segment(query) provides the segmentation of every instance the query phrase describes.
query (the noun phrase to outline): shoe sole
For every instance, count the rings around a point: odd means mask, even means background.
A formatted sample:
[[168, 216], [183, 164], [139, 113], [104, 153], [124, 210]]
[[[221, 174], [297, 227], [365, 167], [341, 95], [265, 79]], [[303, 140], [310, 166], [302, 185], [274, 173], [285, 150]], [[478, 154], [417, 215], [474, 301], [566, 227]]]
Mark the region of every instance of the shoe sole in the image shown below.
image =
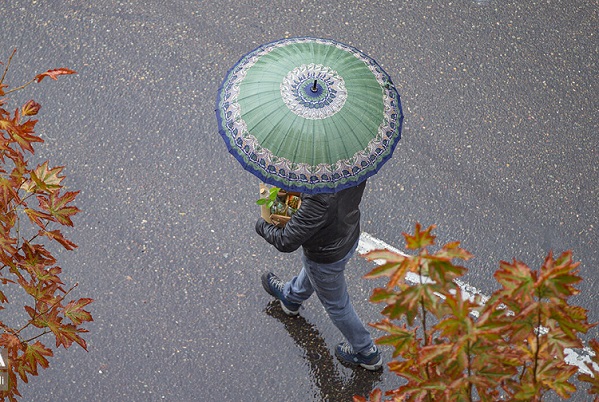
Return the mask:
[[382, 367], [382, 357], [379, 357], [379, 359], [375, 364], [371, 365], [366, 364], [364, 363], [360, 363], [359, 365], [364, 368], [371, 371], [377, 371], [381, 369]]
[[359, 366], [367, 370], [372, 371], [377, 371], [381, 369], [383, 364], [382, 358], [380, 355], [378, 361], [373, 364], [369, 364], [350, 361], [349, 361], [345, 359], [340, 355], [336, 352], [336, 355], [339, 360], [343, 363], [350, 366], [354, 367]]

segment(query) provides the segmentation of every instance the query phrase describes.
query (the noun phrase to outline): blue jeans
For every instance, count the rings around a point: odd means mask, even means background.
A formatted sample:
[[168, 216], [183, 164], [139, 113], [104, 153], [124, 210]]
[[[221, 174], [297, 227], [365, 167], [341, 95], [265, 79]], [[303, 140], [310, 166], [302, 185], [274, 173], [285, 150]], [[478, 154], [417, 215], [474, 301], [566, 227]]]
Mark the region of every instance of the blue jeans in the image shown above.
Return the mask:
[[335, 326], [340, 330], [355, 352], [362, 352], [373, 346], [373, 341], [371, 335], [357, 315], [350, 300], [344, 274], [345, 266], [356, 250], [358, 241], [350, 251], [343, 259], [336, 262], [327, 264], [319, 263], [310, 260], [302, 253], [302, 259], [303, 267], [299, 274], [290, 281], [286, 283], [283, 291], [284, 295], [290, 302], [301, 303], [306, 300], [315, 292]]

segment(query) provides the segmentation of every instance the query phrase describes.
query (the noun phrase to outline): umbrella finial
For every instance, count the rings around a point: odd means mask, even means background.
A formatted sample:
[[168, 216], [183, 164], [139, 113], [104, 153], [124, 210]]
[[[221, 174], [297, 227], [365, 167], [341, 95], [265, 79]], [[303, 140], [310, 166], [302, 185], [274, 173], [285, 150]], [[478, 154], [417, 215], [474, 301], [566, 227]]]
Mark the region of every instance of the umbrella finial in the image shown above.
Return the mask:
[[318, 91], [317, 86], [317, 80], [314, 80], [314, 83], [311, 89], [312, 92], [316, 93]]

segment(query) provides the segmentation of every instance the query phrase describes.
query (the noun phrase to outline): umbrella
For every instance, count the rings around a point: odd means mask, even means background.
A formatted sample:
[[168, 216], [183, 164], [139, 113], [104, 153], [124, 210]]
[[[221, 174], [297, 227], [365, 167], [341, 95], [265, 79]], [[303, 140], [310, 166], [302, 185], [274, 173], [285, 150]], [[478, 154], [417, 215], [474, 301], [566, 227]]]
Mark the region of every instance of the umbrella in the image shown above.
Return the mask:
[[403, 115], [399, 96], [390, 78], [375, 61], [357, 49], [332, 40], [312, 38], [288, 38], [263, 45], [244, 56], [230, 69], [218, 91], [216, 112], [220, 133], [228, 148], [242, 166], [264, 182], [289, 191], [309, 193], [330, 193], [354, 186], [376, 173], [391, 156], [400, 138]]

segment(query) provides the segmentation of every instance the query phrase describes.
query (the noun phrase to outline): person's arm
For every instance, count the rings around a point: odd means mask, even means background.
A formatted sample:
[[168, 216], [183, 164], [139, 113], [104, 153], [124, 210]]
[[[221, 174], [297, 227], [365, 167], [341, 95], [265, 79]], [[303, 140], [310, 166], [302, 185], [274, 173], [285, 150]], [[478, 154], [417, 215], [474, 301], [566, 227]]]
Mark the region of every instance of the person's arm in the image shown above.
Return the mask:
[[296, 250], [316, 233], [320, 228], [326, 224], [326, 219], [327, 211], [330, 206], [326, 196], [307, 196], [302, 199], [300, 207], [297, 212], [293, 215], [285, 227], [281, 228], [266, 222], [262, 217], [256, 223], [256, 232], [281, 252], [292, 252]]

